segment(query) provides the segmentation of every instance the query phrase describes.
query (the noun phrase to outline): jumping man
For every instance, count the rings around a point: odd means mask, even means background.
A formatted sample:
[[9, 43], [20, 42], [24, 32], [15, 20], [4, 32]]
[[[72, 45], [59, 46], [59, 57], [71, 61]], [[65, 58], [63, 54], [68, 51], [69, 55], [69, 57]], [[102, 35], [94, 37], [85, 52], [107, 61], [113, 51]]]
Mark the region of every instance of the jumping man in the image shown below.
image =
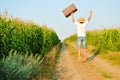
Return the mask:
[[[91, 9], [90, 14], [87, 20], [86, 20], [82, 17], [81, 17], [77, 20], [76, 21], [72, 12], [71, 17], [71, 19], [73, 23], [74, 23], [77, 28], [77, 47], [78, 55], [78, 59], [80, 62], [81, 58], [81, 53], [83, 53], [85, 57], [86, 60], [87, 58], [86, 45], [86, 33], [85, 29], [92, 16], [92, 11]], [[82, 43], [82, 47], [81, 45]]]

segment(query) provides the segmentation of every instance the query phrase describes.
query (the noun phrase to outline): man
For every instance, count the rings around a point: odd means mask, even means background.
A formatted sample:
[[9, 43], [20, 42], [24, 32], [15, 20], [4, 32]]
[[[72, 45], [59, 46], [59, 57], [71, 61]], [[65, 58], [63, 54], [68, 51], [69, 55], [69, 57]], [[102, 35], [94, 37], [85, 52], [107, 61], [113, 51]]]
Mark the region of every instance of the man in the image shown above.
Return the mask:
[[[86, 33], [85, 29], [92, 16], [92, 11], [91, 9], [90, 14], [87, 20], [86, 20], [82, 17], [81, 17], [77, 20], [76, 21], [72, 12], [71, 14], [71, 18], [73, 23], [76, 25], [77, 29], [77, 45], [78, 55], [78, 59], [80, 62], [81, 58], [81, 53], [83, 53], [85, 57], [85, 61], [87, 58], [86, 45]], [[81, 45], [82, 43], [82, 47]]]

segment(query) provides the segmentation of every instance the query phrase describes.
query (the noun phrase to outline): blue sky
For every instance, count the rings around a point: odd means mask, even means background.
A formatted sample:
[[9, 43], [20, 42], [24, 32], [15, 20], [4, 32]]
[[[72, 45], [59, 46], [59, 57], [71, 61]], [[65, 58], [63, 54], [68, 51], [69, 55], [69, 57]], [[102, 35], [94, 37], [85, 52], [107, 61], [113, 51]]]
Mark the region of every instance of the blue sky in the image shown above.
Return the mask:
[[115, 27], [120, 27], [120, 8], [119, 3], [120, 5], [120, 0], [0, 0], [0, 13], [4, 12], [6, 8], [10, 16], [11, 15], [15, 17], [18, 17], [24, 20], [32, 20], [36, 23], [42, 25], [46, 25], [49, 27], [53, 28], [57, 33], [60, 39], [62, 39], [62, 40], [71, 35], [76, 33], [76, 29], [74, 24], [71, 21], [71, 17], [67, 18], [63, 16], [62, 10], [72, 3], [74, 3], [78, 9], [78, 11], [74, 14], [76, 19], [77, 19], [82, 16], [83, 17], [86, 19], [87, 19], [89, 15], [89, 11], [92, 10], [93, 10], [93, 16], [86, 30], [90, 30], [99, 29]]

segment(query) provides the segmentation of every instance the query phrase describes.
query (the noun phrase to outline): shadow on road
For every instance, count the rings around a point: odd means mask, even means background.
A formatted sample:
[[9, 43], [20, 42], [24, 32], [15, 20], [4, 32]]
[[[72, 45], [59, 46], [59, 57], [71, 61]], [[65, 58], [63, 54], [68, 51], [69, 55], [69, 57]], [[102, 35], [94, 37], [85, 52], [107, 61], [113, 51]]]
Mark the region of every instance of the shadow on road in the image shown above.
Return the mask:
[[100, 48], [96, 49], [98, 50], [94, 50], [92, 51], [94, 54], [86, 59], [84, 62], [88, 62], [94, 60], [96, 56], [100, 53]]

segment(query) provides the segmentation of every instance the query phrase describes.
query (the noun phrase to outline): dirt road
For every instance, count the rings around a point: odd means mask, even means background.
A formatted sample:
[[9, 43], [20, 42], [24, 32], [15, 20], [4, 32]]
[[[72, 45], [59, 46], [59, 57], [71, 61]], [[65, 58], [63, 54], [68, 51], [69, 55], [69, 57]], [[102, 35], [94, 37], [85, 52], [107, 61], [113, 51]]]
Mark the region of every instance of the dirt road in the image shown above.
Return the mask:
[[[58, 61], [57, 68], [56, 66], [57, 72], [57, 74], [58, 80], [120, 80], [120, 69], [117, 68], [113, 66], [107, 62], [103, 60], [96, 57], [92, 60], [87, 62], [82, 63], [84, 62], [78, 62], [77, 58], [78, 60], [77, 56], [74, 56], [70, 54], [71, 52], [67, 49], [66, 48], [64, 44], [63, 44], [59, 60]], [[91, 56], [90, 54], [89, 56]]]

